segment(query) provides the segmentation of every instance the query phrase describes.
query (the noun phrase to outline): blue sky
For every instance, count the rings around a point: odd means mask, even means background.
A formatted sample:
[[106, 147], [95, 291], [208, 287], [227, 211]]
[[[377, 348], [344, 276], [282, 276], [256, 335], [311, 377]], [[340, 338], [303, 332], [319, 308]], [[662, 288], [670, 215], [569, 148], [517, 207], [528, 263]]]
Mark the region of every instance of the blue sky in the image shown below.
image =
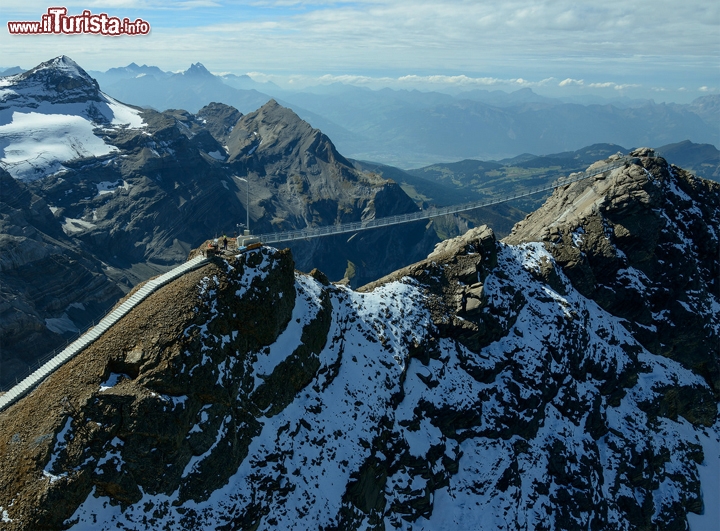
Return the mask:
[[354, 2], [273, 0], [252, 1], [194, 0], [167, 2], [152, 0], [92, 0], [64, 3], [70, 14], [79, 14], [85, 9], [114, 16], [145, 19], [152, 25], [151, 35], [139, 37], [65, 36], [9, 36], [6, 20], [38, 20], [51, 4], [34, 0], [3, 0], [0, 67], [20, 66], [26, 69], [60, 54], [68, 55], [87, 70], [102, 70], [135, 62], [177, 72], [198, 61], [214, 72], [250, 73], [257, 80], [272, 80], [281, 85], [294, 86], [341, 81], [377, 88], [381, 86], [443, 90], [496, 89], [510, 91], [526, 87], [550, 96], [593, 94], [609, 97], [624, 96], [683, 102], [720, 91], [720, 3], [707, 0], [572, 1], [566, 0], [491, 0], [487, 1], [375, 0]]

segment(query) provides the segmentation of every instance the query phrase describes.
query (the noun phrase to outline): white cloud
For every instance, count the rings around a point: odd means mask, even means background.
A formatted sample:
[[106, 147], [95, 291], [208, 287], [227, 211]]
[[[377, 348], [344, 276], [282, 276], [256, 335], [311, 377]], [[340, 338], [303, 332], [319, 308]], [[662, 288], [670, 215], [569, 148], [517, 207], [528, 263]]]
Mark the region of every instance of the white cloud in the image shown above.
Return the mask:
[[503, 87], [507, 88], [528, 87], [543, 87], [556, 80], [551, 78], [533, 81], [522, 78], [473, 77], [465, 75], [418, 75], [412, 74], [395, 77], [387, 76], [372, 76], [345, 74], [338, 75], [326, 74], [318, 76], [302, 75], [285, 76], [254, 71], [246, 73], [254, 80], [261, 82], [270, 81], [280, 84], [286, 84], [296, 86], [306, 86], [320, 84], [342, 83], [375, 87], [385, 86], [399, 88], [410, 87], [441, 88]]
[[463, 86], [484, 86], [513, 85], [526, 86], [537, 85], [542, 82], [531, 82], [521, 78], [517, 78], [503, 79], [491, 77], [481, 77], [477, 78], [464, 75], [449, 76], [447, 75], [429, 75], [425, 76], [413, 75], [407, 75], [397, 78], [396, 82], [410, 84], [433, 84]]
[[[285, 9], [283, 15], [270, 18], [276, 23], [277, 37], [301, 49], [312, 45], [314, 39], [332, 49], [345, 50], [349, 47], [359, 46], [366, 51], [404, 50], [415, 47], [414, 60], [437, 60], [440, 54], [432, 53], [444, 50], [454, 63], [471, 56], [481, 63], [489, 60], [490, 55], [521, 54], [549, 59], [553, 56], [566, 56], [570, 49], [575, 56], [605, 57], [616, 54], [630, 54], [655, 55], [659, 53], [708, 55], [708, 45], [720, 40], [712, 31], [693, 16], [693, 4], [699, 4], [698, 0], [690, 0], [681, 18], [665, 5], [642, 0], [631, 3], [609, 0], [602, 4], [561, 0], [557, 2], [524, 1], [512, 0], [501, 2], [494, 0], [479, 2], [394, 0], [388, 1], [321, 4], [307, 10]], [[208, 25], [207, 32], [244, 32], [265, 31], [264, 19], [237, 20], [228, 15], [222, 23]], [[699, 25], [694, 35], [679, 29]], [[673, 37], [657, 40], [658, 32]], [[627, 27], [632, 20], [635, 26]]]
[[[688, 86], [717, 86], [717, 51], [720, 47], [720, 4], [703, 0], [684, 0], [681, 17], [674, 2], [649, 0], [606, 0], [602, 3], [586, 0], [482, 0], [356, 0], [351, 2], [328, 0], [258, 0], [247, 2], [224, 0], [186, 0], [169, 3], [153, 0], [73, 0], [65, 4], [71, 13], [101, 9], [119, 16], [141, 16], [151, 24], [151, 35], [142, 38], [66, 37], [23, 37], [0, 32], [0, 48], [5, 61], [28, 68], [63, 52], [87, 69], [102, 70], [134, 62], [156, 65], [166, 70], [183, 70], [198, 60], [214, 71], [242, 73], [247, 71], [286, 76], [299, 73], [291, 82], [301, 84], [304, 77], [337, 76], [337, 81], [371, 85], [387, 77], [393, 84], [410, 86], [416, 82], [431, 86], [541, 87], [553, 83], [553, 88], [622, 89], [635, 85], [671, 87], [676, 94], [678, 79]], [[3, 15], [21, 20], [38, 20], [49, 4], [41, 0], [3, 0]], [[614, 83], [590, 83], [590, 79], [616, 79]]]
[[613, 82], [600, 82], [598, 83], [591, 83], [587, 86], [591, 88], [601, 88], [599, 89], [611, 88], [615, 90], [624, 90], [630, 88], [638, 88], [642, 86], [641, 84], [625, 83], [627, 84], [620, 84]]
[[580, 79], [580, 80], [570, 78], [566, 78], [566, 79], [562, 81], [557, 85], [561, 87], [570, 86], [581, 86], [584, 84], [584, 80]]

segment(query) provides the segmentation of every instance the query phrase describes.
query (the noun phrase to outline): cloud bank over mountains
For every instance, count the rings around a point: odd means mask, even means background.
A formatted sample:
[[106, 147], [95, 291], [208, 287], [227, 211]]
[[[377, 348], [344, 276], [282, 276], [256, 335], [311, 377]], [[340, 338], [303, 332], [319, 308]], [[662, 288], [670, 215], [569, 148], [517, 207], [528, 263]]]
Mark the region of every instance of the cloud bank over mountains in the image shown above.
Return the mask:
[[[304, 2], [266, 1], [249, 4], [219, 0], [174, 3], [170, 11], [167, 3], [126, 0], [102, 4], [109, 14], [149, 20], [153, 32], [145, 39], [115, 39], [86, 36], [21, 37], [0, 32], [0, 43], [6, 56], [26, 68], [47, 58], [49, 47], [73, 57], [88, 68], [99, 70], [139, 60], [170, 70], [180, 70], [190, 61], [202, 61], [212, 72], [262, 72], [278, 84], [298, 82], [297, 77], [350, 76], [357, 83], [384, 83], [424, 89], [430, 86], [465, 84], [510, 88], [542, 86], [549, 96], [589, 92], [611, 94], [621, 91], [632, 97], [658, 97], [667, 101], [689, 101], [703, 92], [716, 93], [720, 87], [716, 65], [720, 39], [720, 9], [713, 3], [697, 0], [684, 1], [680, 12], [676, 3], [642, 1], [629, 3], [613, 0], [600, 4], [588, 2], [492, 1], [487, 2], [383, 0], [348, 2]], [[11, 0], [2, 6], [7, 20], [38, 19], [47, 7], [43, 2]], [[95, 8], [95, 1], [68, 4], [69, 13]]]

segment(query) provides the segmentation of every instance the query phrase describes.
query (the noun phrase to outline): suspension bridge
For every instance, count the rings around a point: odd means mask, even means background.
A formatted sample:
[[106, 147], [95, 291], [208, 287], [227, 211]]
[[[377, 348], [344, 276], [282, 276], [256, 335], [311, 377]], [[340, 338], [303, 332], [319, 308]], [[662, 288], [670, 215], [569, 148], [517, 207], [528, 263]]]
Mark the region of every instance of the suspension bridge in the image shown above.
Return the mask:
[[630, 157], [623, 157], [615, 161], [588, 171], [576, 173], [566, 177], [560, 178], [547, 185], [490, 199], [485, 199], [456, 205], [436, 208], [430, 208], [411, 213], [380, 218], [371, 219], [364, 221], [339, 224], [288, 231], [262, 234], [254, 236], [265, 244], [282, 243], [298, 240], [356, 232], [369, 229], [389, 226], [465, 212], [508, 202], [525, 197], [552, 190], [558, 187], [593, 177], [613, 170], [623, 166], [630, 161]]
[[[533, 189], [506, 195], [502, 197], [465, 203], [459, 205], [426, 209], [411, 213], [356, 222], [282, 232], [263, 234], [253, 236], [266, 244], [280, 243], [360, 231], [406, 223], [469, 211], [502, 203], [537, 194], [612, 171], [636, 160], [630, 157], [621, 157], [611, 163], [555, 180], [550, 184]], [[108, 314], [95, 325], [61, 351], [50, 353], [35, 364], [35, 369], [0, 396], [0, 411], [4, 410], [30, 392], [56, 370], [97, 340], [103, 333], [126, 315], [150, 295], [166, 284], [189, 272], [205, 265], [210, 260], [204, 256], [198, 256], [146, 283], [127, 300]]]

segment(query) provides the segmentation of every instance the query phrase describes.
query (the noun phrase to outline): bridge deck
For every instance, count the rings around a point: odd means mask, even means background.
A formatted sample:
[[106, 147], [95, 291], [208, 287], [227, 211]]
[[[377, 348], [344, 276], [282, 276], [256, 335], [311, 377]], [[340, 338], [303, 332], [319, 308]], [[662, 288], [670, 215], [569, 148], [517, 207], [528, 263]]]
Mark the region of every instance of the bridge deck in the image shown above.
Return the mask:
[[[359, 231], [404, 223], [467, 211], [502, 203], [532, 195], [616, 169], [625, 165], [631, 158], [624, 157], [616, 161], [593, 170], [571, 175], [566, 178], [559, 179], [547, 186], [494, 199], [471, 202], [459, 205], [429, 209], [407, 214], [369, 220], [365, 221], [254, 236], [264, 243], [277, 243]], [[148, 296], [162, 286], [192, 270], [201, 266], [209, 260], [203, 256], [199, 256], [148, 282], [130, 298], [105, 317], [100, 322], [63, 350], [46, 361], [35, 371], [0, 396], [0, 411], [5, 409], [31, 391], [59, 367], [82, 351]]]
[[617, 161], [589, 171], [577, 173], [565, 178], [559, 179], [548, 185], [527, 191], [508, 195], [497, 198], [470, 202], [458, 205], [428, 209], [406, 214], [355, 222], [281, 232], [261, 234], [256, 236], [264, 243], [271, 244], [353, 232], [405, 223], [473, 210], [507, 202], [553, 189], [568, 184], [589, 178], [615, 169], [624, 166], [629, 158], [624, 157]]

